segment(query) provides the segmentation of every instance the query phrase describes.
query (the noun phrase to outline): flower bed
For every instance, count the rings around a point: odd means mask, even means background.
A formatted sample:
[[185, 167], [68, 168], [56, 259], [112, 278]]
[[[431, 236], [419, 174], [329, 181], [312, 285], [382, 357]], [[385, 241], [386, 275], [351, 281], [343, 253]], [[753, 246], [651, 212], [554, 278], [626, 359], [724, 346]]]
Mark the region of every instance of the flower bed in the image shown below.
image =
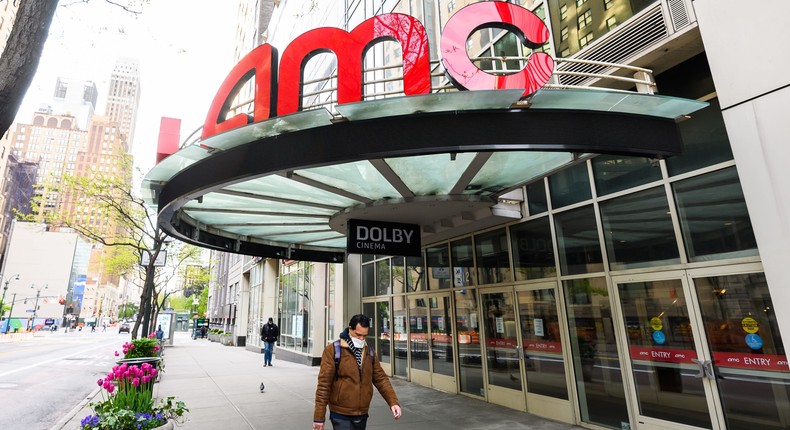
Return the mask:
[[[188, 410], [182, 402], [170, 397], [157, 401], [153, 397], [153, 385], [162, 368], [162, 358], [158, 356], [159, 348], [153, 332], [148, 338], [136, 339], [123, 345], [124, 358], [119, 360], [119, 364], [113, 367], [106, 377], [98, 380], [97, 383], [101, 388], [102, 401], [90, 403], [94, 413], [85, 417], [81, 422], [80, 430], [145, 430], [154, 429], [165, 425], [172, 421], [181, 421]], [[116, 351], [116, 356], [121, 355]]]

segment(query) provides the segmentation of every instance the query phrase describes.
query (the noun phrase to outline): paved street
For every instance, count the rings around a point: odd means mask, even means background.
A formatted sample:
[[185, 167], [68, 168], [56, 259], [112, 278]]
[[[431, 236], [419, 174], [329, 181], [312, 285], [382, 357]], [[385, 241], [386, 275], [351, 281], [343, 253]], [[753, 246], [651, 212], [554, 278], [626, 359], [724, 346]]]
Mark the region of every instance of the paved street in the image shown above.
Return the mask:
[[119, 350], [124, 342], [130, 339], [129, 334], [120, 334], [108, 328], [107, 332], [40, 332], [21, 341], [0, 344], [0, 429], [21, 429], [32, 430], [49, 428], [94, 390], [96, 379], [104, 376], [115, 362], [114, 351]]
[[[229, 347], [203, 340], [191, 340], [187, 333], [177, 332], [173, 346], [165, 349], [165, 370], [160, 381], [155, 387], [155, 395], [161, 398], [172, 396], [184, 401], [189, 409], [188, 420], [180, 428], [190, 430], [311, 429], [317, 368], [274, 359], [273, 367], [263, 368], [261, 355], [247, 351], [243, 348]], [[398, 428], [406, 430], [497, 429], [570, 430], [579, 428], [458, 395], [449, 394], [412, 384], [399, 379], [393, 379], [393, 384], [403, 406], [404, 416], [400, 421], [394, 421], [388, 408], [378, 393], [374, 395], [368, 429]], [[51, 430], [73, 430], [78, 428], [80, 419], [91, 413], [86, 401], [63, 417]], [[265, 385], [265, 392], [261, 393], [259, 387], [262, 381]]]

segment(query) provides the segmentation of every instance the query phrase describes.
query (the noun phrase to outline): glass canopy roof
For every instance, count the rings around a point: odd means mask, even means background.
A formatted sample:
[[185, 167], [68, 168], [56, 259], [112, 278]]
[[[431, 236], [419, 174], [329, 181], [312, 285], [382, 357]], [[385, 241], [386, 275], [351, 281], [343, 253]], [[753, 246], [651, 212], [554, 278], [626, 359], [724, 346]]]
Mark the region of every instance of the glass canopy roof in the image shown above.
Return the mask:
[[[345, 252], [345, 221], [351, 218], [420, 224], [423, 231], [423, 244], [521, 218], [522, 185], [575, 161], [579, 157], [569, 152], [486, 150], [486, 151], [393, 156], [285, 170], [256, 177], [238, 178], [202, 191], [174, 209], [175, 217], [159, 220], [160, 225], [175, 237], [173, 223], [186, 223], [214, 235], [247, 242], [288, 248], [302, 248], [341, 253]], [[155, 166], [144, 179], [142, 189], [146, 202], [156, 208], [163, 187], [189, 167], [200, 168], [200, 162], [224, 151], [290, 132], [328, 126], [339, 121], [350, 122], [402, 115], [482, 109], [508, 111], [518, 106], [521, 90], [442, 93], [368, 101], [337, 106], [339, 117], [322, 108], [271, 119], [222, 133], [180, 150]], [[674, 119], [705, 107], [705, 103], [669, 97], [616, 91], [541, 89], [530, 99], [529, 110], [582, 110], [631, 114]], [[200, 243], [195, 237], [179, 237], [184, 240]]]

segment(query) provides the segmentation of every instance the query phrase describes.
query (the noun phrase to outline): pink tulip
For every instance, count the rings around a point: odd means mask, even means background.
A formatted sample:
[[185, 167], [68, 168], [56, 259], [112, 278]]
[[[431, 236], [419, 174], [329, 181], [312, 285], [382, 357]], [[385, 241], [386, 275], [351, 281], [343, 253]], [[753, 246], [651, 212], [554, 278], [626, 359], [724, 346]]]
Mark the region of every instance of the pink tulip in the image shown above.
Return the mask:
[[142, 383], [144, 383], [144, 384], [149, 382], [151, 378], [150, 376], [146, 375], [142, 377]]
[[97, 383], [100, 387], [102, 386], [104, 381], [102, 380], [104, 379], [99, 379], [97, 382]]
[[138, 387], [140, 383], [140, 378], [135, 378], [132, 380], [132, 384], [136, 387]]
[[114, 354], [117, 358], [119, 355], [118, 351], [116, 350], [114, 353]]
[[111, 384], [111, 386], [110, 384], [108, 388], [107, 386], [107, 390], [110, 394], [111, 393], [114, 391], [115, 386]]
[[156, 345], [153, 347], [153, 351], [155, 352], [159, 351], [159, 347], [160, 346]]
[[154, 375], [155, 377], [157, 373], [157, 369], [153, 368], [152, 368], [150, 373], [153, 378]]

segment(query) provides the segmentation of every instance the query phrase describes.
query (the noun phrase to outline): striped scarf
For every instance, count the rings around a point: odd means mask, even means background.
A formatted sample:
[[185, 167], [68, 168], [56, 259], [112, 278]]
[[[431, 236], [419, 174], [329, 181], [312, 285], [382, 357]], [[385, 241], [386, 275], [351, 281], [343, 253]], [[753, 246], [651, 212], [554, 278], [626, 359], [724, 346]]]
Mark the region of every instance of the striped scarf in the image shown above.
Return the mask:
[[350, 350], [354, 353], [356, 360], [360, 369], [362, 368], [362, 361], [364, 345], [363, 348], [357, 348], [349, 335], [347, 330], [341, 333], [340, 337], [345, 340], [348, 345]]

